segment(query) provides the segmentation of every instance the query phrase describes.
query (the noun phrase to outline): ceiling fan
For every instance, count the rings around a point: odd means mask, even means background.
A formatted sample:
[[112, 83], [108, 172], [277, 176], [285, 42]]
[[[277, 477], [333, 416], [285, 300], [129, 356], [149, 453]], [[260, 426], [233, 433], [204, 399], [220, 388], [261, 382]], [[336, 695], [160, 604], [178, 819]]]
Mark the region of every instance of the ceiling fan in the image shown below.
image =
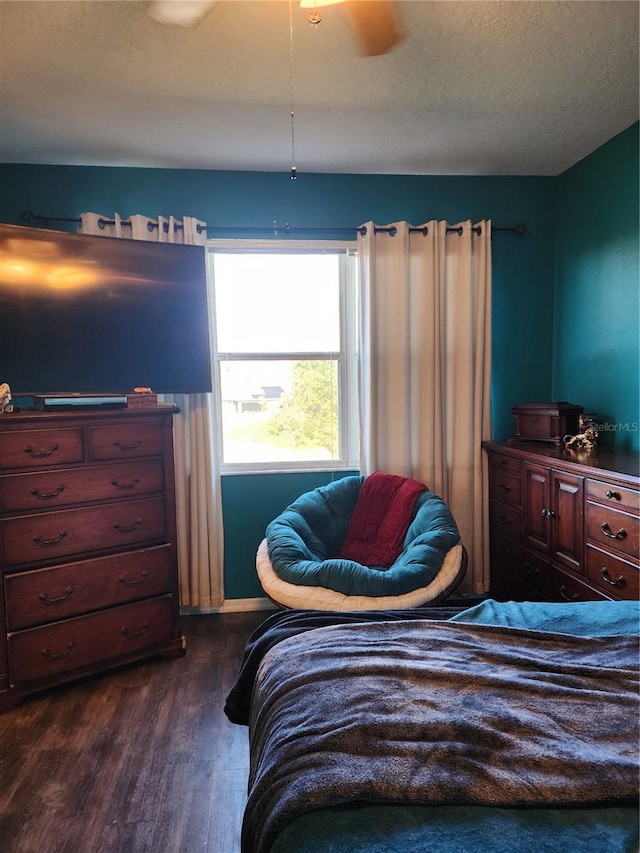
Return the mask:
[[[403, 40], [403, 36], [396, 4], [393, 0], [300, 0], [300, 6], [309, 9], [309, 21], [313, 24], [319, 23], [322, 18], [321, 9], [326, 6], [340, 4], [358, 44], [360, 54], [364, 56], [374, 56], [387, 53]], [[196, 26], [206, 15], [218, 0], [157, 0], [148, 4], [148, 12], [151, 17], [164, 24], [191, 27]]]

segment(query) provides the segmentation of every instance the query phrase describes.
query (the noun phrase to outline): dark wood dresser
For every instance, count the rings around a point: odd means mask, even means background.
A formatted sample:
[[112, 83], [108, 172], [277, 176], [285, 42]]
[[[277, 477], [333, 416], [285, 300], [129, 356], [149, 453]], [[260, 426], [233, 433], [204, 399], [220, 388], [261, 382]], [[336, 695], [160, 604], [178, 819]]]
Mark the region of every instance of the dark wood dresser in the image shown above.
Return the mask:
[[141, 410], [71, 411], [49, 413], [29, 412], [0, 414], [0, 709], [10, 706], [31, 692], [117, 666], [156, 656], [175, 658], [185, 653], [179, 622], [172, 428], [173, 406]]
[[489, 460], [490, 531], [491, 555], [491, 594], [495, 599], [569, 601], [605, 599], [637, 599], [639, 592], [639, 510], [640, 500], [639, 453], [599, 448], [592, 454], [574, 454], [564, 448], [538, 443], [508, 443], [488, 442], [483, 444]]

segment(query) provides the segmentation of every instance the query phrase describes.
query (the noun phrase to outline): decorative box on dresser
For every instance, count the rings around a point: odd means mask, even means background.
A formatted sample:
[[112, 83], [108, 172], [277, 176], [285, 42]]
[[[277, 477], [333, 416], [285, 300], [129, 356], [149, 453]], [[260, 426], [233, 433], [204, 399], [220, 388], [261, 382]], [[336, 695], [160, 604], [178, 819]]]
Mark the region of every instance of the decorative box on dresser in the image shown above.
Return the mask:
[[29, 411], [0, 415], [0, 709], [8, 707], [34, 691], [133, 662], [158, 656], [168, 659], [184, 655], [185, 645], [179, 624], [172, 424], [175, 406], [136, 410], [121, 409], [42, 412]]
[[599, 447], [591, 453], [573, 453], [565, 448], [534, 442], [487, 442], [483, 446], [489, 457], [489, 477], [491, 570], [491, 595], [497, 599], [568, 601], [607, 599], [637, 599], [639, 592], [639, 514], [640, 498], [639, 453]]

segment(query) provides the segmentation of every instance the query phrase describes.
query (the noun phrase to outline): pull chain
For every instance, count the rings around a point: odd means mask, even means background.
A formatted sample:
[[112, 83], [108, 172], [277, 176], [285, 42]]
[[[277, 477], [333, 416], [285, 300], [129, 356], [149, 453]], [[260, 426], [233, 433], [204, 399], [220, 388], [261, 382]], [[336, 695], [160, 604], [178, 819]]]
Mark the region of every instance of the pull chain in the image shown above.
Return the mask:
[[293, 39], [293, 0], [289, 0], [289, 72], [290, 94], [291, 143], [291, 164], [290, 176], [291, 180], [296, 180], [297, 176], [297, 172], [295, 162], [295, 122], [294, 99], [294, 62]]

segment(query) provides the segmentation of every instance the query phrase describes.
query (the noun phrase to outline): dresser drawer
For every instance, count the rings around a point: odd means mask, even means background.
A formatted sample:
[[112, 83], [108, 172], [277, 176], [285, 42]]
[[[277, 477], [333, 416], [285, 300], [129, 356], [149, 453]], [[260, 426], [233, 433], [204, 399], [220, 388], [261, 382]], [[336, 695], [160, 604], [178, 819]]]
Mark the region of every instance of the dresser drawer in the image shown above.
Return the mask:
[[611, 600], [611, 596], [603, 591], [602, 593], [584, 583], [577, 578], [559, 570], [555, 569], [552, 574], [551, 583], [551, 594], [552, 600], [573, 602], [597, 600]]
[[640, 574], [638, 566], [626, 561], [606, 552], [589, 545], [587, 549], [586, 570], [588, 580], [606, 593], [624, 599], [634, 600], [638, 598], [640, 589]]
[[514, 575], [509, 578], [491, 585], [491, 597], [497, 601], [549, 601], [549, 596], [535, 587], [528, 584], [519, 576]]
[[174, 621], [172, 596], [168, 595], [42, 626], [8, 634], [9, 677], [12, 685], [46, 678], [121, 656], [138, 652], [171, 639]]
[[521, 460], [509, 456], [498, 454], [491, 454], [491, 468], [500, 471], [506, 471], [520, 476], [522, 469], [522, 464]]
[[516, 538], [520, 538], [522, 534], [522, 519], [521, 512], [516, 508], [496, 501], [492, 501], [490, 511], [491, 521], [495, 529], [507, 533]]
[[45, 466], [83, 462], [83, 452], [82, 433], [80, 428], [53, 428], [32, 430], [0, 432], [0, 469], [39, 469]]
[[613, 595], [617, 598], [636, 599], [640, 590], [640, 573], [636, 565], [592, 546], [587, 544], [587, 579], [608, 595]]
[[525, 585], [534, 589], [540, 594], [545, 597], [549, 596], [551, 567], [548, 561], [524, 548], [517, 548], [514, 554], [512, 568], [515, 579], [519, 585]]
[[5, 568], [33, 563], [58, 562], [65, 557], [86, 552], [119, 548], [124, 549], [136, 545], [163, 541], [167, 538], [165, 497], [152, 498], [57, 511], [4, 519], [0, 523], [2, 536]]
[[494, 597], [505, 598], [522, 598], [522, 592], [527, 589], [527, 597], [535, 600], [546, 599], [549, 593], [550, 579], [550, 566], [549, 561], [533, 553], [518, 543], [496, 532], [491, 533], [491, 592]]
[[587, 501], [587, 515], [586, 526], [587, 538], [596, 543], [603, 544], [638, 560], [640, 543], [640, 525], [638, 516], [616, 510]]
[[164, 492], [164, 468], [162, 460], [133, 460], [129, 462], [115, 463], [83, 468], [75, 468], [0, 476], [0, 512], [7, 513], [25, 510], [40, 510], [52, 507], [83, 503], [113, 498], [159, 493]]
[[506, 471], [492, 471], [490, 481], [490, 497], [495, 500], [514, 506], [521, 506], [522, 498], [521, 478]]
[[162, 454], [164, 449], [162, 425], [158, 423], [137, 422], [139, 423], [124, 423], [90, 427], [87, 432], [88, 438], [88, 453], [90, 461], [95, 461], [154, 456]]
[[12, 631], [139, 599], [171, 592], [175, 569], [173, 550], [169, 544], [158, 547], [36, 570], [5, 574], [4, 583], [8, 630]]
[[637, 513], [640, 512], [640, 492], [615, 485], [603, 481], [587, 479], [587, 497], [592, 500], [599, 501], [614, 508], [619, 508]]

